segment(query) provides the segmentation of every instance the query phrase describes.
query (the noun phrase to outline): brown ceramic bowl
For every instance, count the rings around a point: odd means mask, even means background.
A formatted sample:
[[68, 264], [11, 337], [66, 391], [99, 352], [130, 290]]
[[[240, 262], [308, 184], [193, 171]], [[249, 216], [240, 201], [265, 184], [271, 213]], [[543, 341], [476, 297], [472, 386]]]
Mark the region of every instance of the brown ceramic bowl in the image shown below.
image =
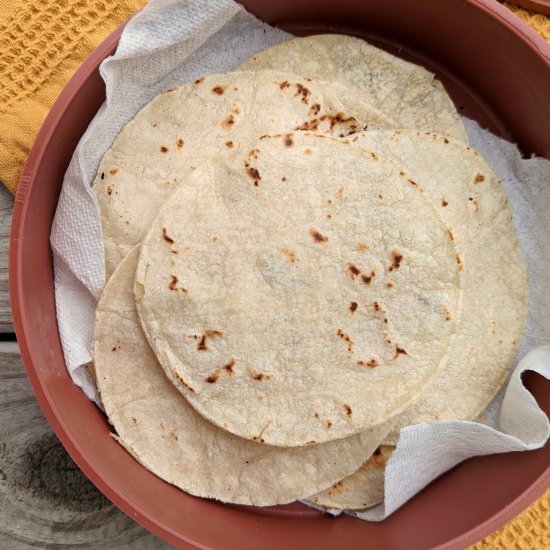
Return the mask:
[[[332, 519], [299, 504], [265, 509], [225, 505], [188, 496], [145, 470], [109, 436], [109, 426], [105, 417], [70, 380], [65, 368], [56, 322], [49, 234], [65, 170], [79, 139], [104, 99], [104, 86], [98, 72], [98, 63], [115, 49], [121, 29], [108, 38], [80, 68], [56, 102], [38, 136], [20, 182], [14, 211], [10, 255], [11, 298], [15, 325], [25, 367], [45, 415], [71, 456], [100, 490], [133, 519], [175, 546], [225, 549], [280, 548], [404, 548], [408, 549], [463, 548], [498, 528], [531, 503], [550, 485], [550, 444], [538, 451], [485, 457], [469, 460], [438, 479], [391, 517], [380, 524], [371, 524], [347, 517]], [[492, 0], [398, 0], [341, 0], [337, 2], [314, 0], [267, 2], [245, 0], [245, 6], [262, 19], [298, 34], [330, 31], [356, 34], [433, 70], [441, 77], [461, 111], [518, 143], [523, 150], [550, 157], [550, 48], [507, 10]], [[534, 374], [526, 380], [545, 411], [550, 411], [550, 384]]]

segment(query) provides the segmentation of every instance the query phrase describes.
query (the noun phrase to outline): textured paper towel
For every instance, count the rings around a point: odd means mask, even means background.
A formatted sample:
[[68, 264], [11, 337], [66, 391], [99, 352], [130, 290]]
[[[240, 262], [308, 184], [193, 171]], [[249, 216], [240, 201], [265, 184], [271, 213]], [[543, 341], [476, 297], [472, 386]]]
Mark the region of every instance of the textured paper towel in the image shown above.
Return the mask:
[[[102, 156], [124, 124], [145, 104], [163, 90], [194, 80], [202, 75], [230, 69], [260, 49], [286, 39], [289, 35], [261, 23], [230, 0], [154, 0], [126, 26], [116, 54], [102, 63], [101, 74], [106, 83], [107, 100], [79, 143], [66, 174], [51, 234], [54, 263], [56, 300], [60, 335], [68, 369], [73, 379], [89, 397], [99, 402], [97, 391], [83, 366], [91, 360], [91, 343], [96, 302], [104, 285], [103, 247], [97, 205], [90, 186]], [[507, 436], [490, 427], [468, 422], [445, 422], [425, 424], [405, 429], [387, 469], [385, 503], [360, 516], [365, 519], [379, 520], [396, 509], [439, 474], [465, 458], [476, 455], [539, 447], [548, 437], [548, 421], [526, 390], [522, 390], [517, 369], [503, 405], [500, 428], [512, 435]], [[550, 341], [550, 321], [544, 314], [550, 305], [550, 295], [541, 283], [550, 275], [550, 245], [543, 237], [550, 229], [550, 216], [545, 207], [550, 201], [550, 168], [550, 162], [540, 159], [522, 160], [515, 147], [481, 130], [476, 124], [465, 121], [473, 145], [482, 153], [504, 181], [519, 229], [519, 236], [530, 270], [530, 306], [527, 336], [523, 342], [521, 353]], [[531, 368], [550, 378], [550, 348], [543, 348], [527, 356], [518, 369]], [[500, 395], [495, 402], [489, 422], [497, 428]], [[426, 455], [426, 448], [431, 448], [430, 459]]]

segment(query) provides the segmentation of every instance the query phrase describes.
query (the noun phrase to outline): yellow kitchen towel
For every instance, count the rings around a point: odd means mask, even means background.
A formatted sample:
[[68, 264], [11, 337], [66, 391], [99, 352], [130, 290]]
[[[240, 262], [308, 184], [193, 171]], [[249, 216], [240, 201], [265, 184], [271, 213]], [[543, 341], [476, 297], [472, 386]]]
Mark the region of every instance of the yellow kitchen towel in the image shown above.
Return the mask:
[[105, 38], [128, 18], [146, 4], [146, 0], [0, 0], [0, 179], [14, 194], [26, 159], [37, 134], [50, 108], [67, 82], [84, 60]]
[[550, 488], [541, 498], [505, 526], [475, 545], [470, 550], [550, 550]]
[[546, 41], [550, 43], [550, 17], [528, 10], [507, 2], [503, 2], [503, 5], [512, 11], [541, 35]]

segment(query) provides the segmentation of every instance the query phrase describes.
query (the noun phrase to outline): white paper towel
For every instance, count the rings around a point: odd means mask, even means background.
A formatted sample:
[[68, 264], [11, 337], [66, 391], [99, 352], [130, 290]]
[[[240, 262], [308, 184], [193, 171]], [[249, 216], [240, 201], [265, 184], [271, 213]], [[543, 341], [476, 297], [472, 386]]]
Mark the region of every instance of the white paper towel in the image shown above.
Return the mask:
[[[104, 284], [103, 248], [97, 203], [90, 187], [102, 156], [123, 126], [145, 104], [162, 91], [194, 80], [204, 75], [228, 70], [263, 48], [288, 38], [288, 34], [260, 22], [231, 0], [152, 0], [125, 28], [116, 53], [102, 63], [100, 71], [106, 85], [107, 99], [79, 143], [66, 174], [51, 233], [58, 323], [67, 367], [73, 379], [91, 399], [99, 403], [98, 392], [83, 366], [90, 361], [95, 307]], [[503, 392], [495, 400], [487, 421], [496, 428], [464, 421], [428, 423], [404, 429], [386, 470], [386, 498], [384, 504], [358, 515], [364, 519], [379, 520], [391, 513], [438, 475], [468, 457], [490, 453], [532, 449], [542, 446], [549, 436], [548, 420], [521, 384], [519, 373], [526, 369], [535, 370], [550, 379], [550, 347], [542, 347], [528, 354], [513, 374], [499, 415]], [[519, 230], [519, 238], [530, 270], [528, 330], [520, 354], [550, 341], [550, 294], [542, 283], [550, 276], [550, 243], [544, 238], [550, 231], [550, 162], [542, 159], [522, 160], [516, 148], [482, 130], [474, 122], [466, 121], [471, 144], [481, 152], [504, 182]]]

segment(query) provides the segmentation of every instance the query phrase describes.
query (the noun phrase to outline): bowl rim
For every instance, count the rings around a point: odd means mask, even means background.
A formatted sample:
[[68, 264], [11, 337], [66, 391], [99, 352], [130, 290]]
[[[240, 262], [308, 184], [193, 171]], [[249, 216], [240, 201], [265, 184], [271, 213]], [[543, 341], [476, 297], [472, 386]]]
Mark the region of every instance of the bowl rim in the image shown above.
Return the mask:
[[[42, 411], [55, 433], [78, 466], [103, 494], [128, 516], [154, 534], [179, 547], [185, 542], [193, 547], [207, 548], [201, 544], [172, 529], [151, 516], [148, 512], [129, 500], [102, 474], [95, 469], [78, 443], [67, 428], [66, 424], [56, 409], [45, 384], [35, 367], [37, 363], [32, 344], [32, 338], [27, 329], [22, 284], [21, 230], [29, 213], [27, 197], [33, 185], [36, 167], [41, 163], [45, 150], [44, 144], [49, 142], [59, 124], [68, 104], [78, 92], [79, 86], [74, 85], [86, 80], [97, 71], [101, 62], [115, 51], [127, 21], [102, 41], [99, 45], [79, 67], [61, 92], [47, 116], [34, 142], [20, 179], [14, 203], [9, 250], [9, 277], [10, 297], [14, 326], [24, 367]], [[505, 507], [481, 523], [436, 548], [457, 549], [476, 542], [493, 532], [515, 517], [543, 494], [550, 485], [550, 466], [519, 494]], [[543, 59], [550, 70], [550, 46], [538, 33], [496, 0], [464, 0], [468, 4], [489, 14], [512, 33], [519, 36], [539, 58]]]

